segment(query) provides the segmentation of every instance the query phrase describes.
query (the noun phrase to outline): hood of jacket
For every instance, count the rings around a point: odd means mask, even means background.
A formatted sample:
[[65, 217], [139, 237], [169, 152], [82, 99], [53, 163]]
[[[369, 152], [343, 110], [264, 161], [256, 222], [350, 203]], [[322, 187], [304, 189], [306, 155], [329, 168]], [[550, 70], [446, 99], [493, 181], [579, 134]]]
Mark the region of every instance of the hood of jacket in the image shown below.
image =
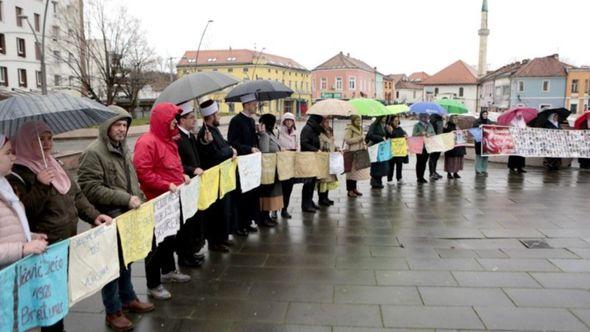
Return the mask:
[[179, 128], [170, 129], [170, 125], [177, 115], [181, 113], [181, 108], [171, 103], [160, 103], [153, 108], [151, 112], [150, 119], [150, 132], [156, 137], [164, 141], [171, 141], [179, 135]]
[[[109, 135], [108, 135], [110, 127], [116, 122], [122, 120], [126, 120], [128, 124], [128, 129], [132, 122], [132, 118], [129, 113], [122, 108], [118, 106], [110, 105], [109, 109], [119, 114], [110, 119], [102, 123], [99, 127], [99, 138], [105, 145], [109, 146], [111, 141]], [[123, 146], [126, 147], [126, 138], [122, 143]]]

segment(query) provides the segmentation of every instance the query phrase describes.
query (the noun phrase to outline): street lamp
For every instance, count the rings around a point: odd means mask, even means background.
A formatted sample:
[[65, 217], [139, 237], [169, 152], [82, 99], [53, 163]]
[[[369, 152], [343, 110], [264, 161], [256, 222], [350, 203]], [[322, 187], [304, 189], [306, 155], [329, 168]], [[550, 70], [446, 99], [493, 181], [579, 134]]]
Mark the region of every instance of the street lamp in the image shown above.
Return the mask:
[[213, 20], [209, 19], [203, 30], [198, 46], [195, 62], [195, 69], [197, 68], [198, 62], [198, 58], [202, 42], [203, 39], [209, 24], [214, 22]]

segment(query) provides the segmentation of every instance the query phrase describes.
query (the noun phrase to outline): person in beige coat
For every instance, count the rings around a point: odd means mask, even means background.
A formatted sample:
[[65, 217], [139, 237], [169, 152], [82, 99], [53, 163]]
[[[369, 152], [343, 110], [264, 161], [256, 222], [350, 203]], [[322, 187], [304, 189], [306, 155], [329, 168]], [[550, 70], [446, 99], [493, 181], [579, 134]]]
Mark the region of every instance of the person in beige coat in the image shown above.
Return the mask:
[[[351, 123], [347, 125], [344, 135], [345, 150], [354, 151], [366, 149], [362, 127], [361, 117], [357, 115], [353, 115], [351, 118]], [[350, 197], [362, 196], [362, 193], [357, 190], [357, 181], [361, 181], [370, 179], [370, 168], [360, 169], [355, 169], [353, 163], [353, 169], [346, 175], [346, 185], [349, 198]]]
[[5, 176], [9, 174], [16, 158], [12, 152], [11, 142], [4, 136], [0, 134], [0, 268], [4, 267], [30, 254], [39, 254], [45, 252], [47, 245], [47, 236], [43, 234], [30, 233], [30, 230], [24, 207], [10, 185]]

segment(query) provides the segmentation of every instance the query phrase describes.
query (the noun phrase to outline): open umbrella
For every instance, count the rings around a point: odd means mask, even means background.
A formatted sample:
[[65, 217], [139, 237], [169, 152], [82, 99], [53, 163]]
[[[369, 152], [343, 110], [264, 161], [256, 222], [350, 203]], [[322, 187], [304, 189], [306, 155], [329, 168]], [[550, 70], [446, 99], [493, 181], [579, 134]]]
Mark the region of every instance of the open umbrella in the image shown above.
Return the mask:
[[217, 72], [201, 72], [199, 73], [189, 74], [173, 82], [164, 89], [157, 99], [154, 105], [164, 102], [170, 102], [179, 105], [196, 98], [215, 92], [239, 83], [239, 81], [228, 75]]
[[380, 102], [372, 99], [364, 98], [357, 98], [348, 101], [355, 109], [357, 114], [364, 116], [384, 116], [388, 115], [388, 111], [386, 107]]
[[537, 117], [537, 110], [533, 108], [524, 108], [516, 108], [510, 109], [502, 113], [497, 119], [497, 125], [509, 126], [512, 121], [518, 114], [522, 115], [526, 123], [530, 122]]
[[52, 93], [47, 95], [43, 95], [31, 93], [18, 93], [7, 99], [0, 101], [0, 133], [11, 137], [23, 123], [36, 120], [45, 122], [55, 134], [61, 133], [77, 129], [89, 127], [103, 122], [117, 115], [117, 113], [99, 103], [84, 97], [77, 97], [62, 93]]
[[352, 105], [345, 101], [337, 99], [326, 99], [313, 104], [311, 108], [305, 113], [310, 115], [313, 114], [324, 116], [345, 116], [345, 117], [353, 115], [355, 113], [355, 109]]
[[447, 110], [438, 104], [433, 102], [417, 102], [419, 103], [415, 103], [410, 106], [409, 112], [415, 114], [426, 114], [430, 115], [433, 114], [437, 114], [443, 116], [448, 114]]
[[449, 114], [464, 114], [469, 112], [469, 111], [465, 105], [459, 101], [452, 99], [448, 99], [444, 98], [446, 99], [442, 99], [435, 101], [440, 105], [446, 109]]
[[577, 129], [589, 129], [587, 121], [590, 116], [590, 111], [586, 111], [578, 117], [575, 121], [574, 128]]
[[567, 118], [571, 113], [570, 111], [565, 108], [553, 108], [551, 109], [544, 109], [540, 112], [538, 114], [534, 122], [534, 126], [537, 127], [542, 127], [548, 120], [551, 114], [557, 113], [558, 117], [558, 122], [561, 123], [565, 122]]
[[395, 115], [408, 112], [409, 111], [409, 107], [407, 105], [403, 104], [399, 104], [395, 105], [392, 105], [386, 106], [389, 115]]
[[257, 100], [262, 101], [279, 99], [288, 97], [292, 95], [294, 91], [282, 83], [270, 80], [254, 80], [241, 83], [230, 91], [225, 98], [225, 102], [240, 102], [240, 97], [250, 94], [256, 94]]

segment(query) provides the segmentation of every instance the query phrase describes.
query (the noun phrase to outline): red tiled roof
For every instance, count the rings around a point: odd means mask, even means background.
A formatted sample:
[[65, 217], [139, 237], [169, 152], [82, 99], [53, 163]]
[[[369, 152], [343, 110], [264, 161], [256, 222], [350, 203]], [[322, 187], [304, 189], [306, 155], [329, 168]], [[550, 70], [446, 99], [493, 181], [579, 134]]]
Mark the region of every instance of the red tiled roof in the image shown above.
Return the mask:
[[422, 90], [423, 88], [423, 86], [409, 81], [398, 81], [395, 86], [396, 89], [405, 89], [418, 90]]
[[420, 82], [425, 80], [431, 76], [424, 72], [415, 72], [410, 75], [408, 79], [410, 81], [416, 82]]
[[358, 59], [353, 58], [340, 52], [333, 57], [321, 64], [312, 70], [318, 70], [341, 69], [358, 69], [363, 70], [369, 72], [375, 72], [375, 68], [372, 67], [366, 63]]
[[[302, 70], [308, 71], [304, 66], [289, 58], [279, 56], [267, 53], [260, 53], [257, 51], [245, 49], [229, 49], [225, 50], [201, 50], [199, 53], [198, 66], [204, 66], [223, 65], [246, 64], [263, 63], [280, 67]], [[180, 66], [186, 66], [195, 65], [195, 60], [198, 52], [190, 50], [185, 52], [178, 64]]]
[[571, 66], [561, 62], [557, 54], [554, 55], [544, 57], [536, 58], [523, 65], [514, 75], [516, 77], [566, 77], [567, 75], [566, 69]]
[[474, 69], [461, 60], [459, 60], [454, 63], [443, 69], [437, 73], [421, 82], [421, 84], [426, 85], [462, 85], [477, 84], [477, 77], [475, 69]]
[[494, 71], [489, 72], [478, 81], [482, 82], [489, 81], [489, 80], [493, 80], [504, 75], [508, 76], [512, 75], [528, 62], [528, 60], [524, 60], [521, 62], [515, 62], [504, 66]]
[[394, 82], [395, 83], [399, 82], [400, 81], [408, 79], [406, 78], [408, 77], [404, 74], [391, 74], [386, 76], [385, 77], [385, 78]]

